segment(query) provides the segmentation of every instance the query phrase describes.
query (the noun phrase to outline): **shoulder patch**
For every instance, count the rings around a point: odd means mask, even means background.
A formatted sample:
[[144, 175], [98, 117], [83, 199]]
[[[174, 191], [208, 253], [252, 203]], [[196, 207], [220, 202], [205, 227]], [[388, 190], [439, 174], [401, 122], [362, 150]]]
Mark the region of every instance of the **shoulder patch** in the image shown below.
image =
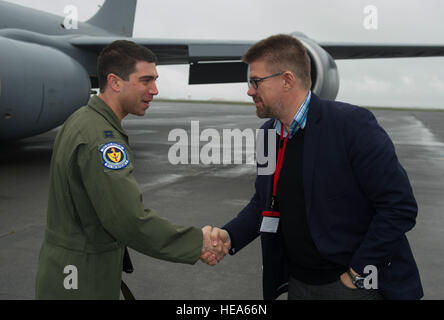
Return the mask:
[[99, 147], [99, 151], [102, 157], [104, 167], [113, 170], [119, 170], [124, 168], [128, 166], [129, 162], [128, 155], [125, 147], [120, 144], [112, 142]]

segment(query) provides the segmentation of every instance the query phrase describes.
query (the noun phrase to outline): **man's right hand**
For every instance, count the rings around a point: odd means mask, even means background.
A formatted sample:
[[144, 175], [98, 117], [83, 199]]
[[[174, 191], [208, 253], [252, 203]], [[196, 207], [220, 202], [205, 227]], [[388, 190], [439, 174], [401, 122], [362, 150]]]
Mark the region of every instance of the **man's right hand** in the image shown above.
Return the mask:
[[203, 240], [202, 253], [200, 259], [204, 262], [211, 266], [215, 265], [225, 257], [231, 245], [227, 231], [216, 227], [206, 226], [202, 228], [203, 236]]

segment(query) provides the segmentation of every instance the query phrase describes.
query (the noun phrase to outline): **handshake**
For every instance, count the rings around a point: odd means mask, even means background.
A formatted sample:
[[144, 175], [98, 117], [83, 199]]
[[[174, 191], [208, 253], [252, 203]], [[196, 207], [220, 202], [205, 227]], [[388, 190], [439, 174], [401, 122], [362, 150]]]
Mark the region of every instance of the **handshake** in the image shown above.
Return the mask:
[[203, 241], [202, 250], [200, 260], [211, 266], [215, 265], [224, 258], [231, 246], [230, 239], [227, 231], [216, 227], [206, 226], [202, 228], [203, 236]]

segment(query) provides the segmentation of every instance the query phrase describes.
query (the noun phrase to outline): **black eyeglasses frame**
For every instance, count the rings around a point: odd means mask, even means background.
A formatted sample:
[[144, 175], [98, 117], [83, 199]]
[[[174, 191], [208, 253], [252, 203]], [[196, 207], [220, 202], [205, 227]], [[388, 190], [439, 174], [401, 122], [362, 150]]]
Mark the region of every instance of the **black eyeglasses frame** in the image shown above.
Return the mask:
[[252, 85], [254, 89], [257, 90], [259, 86], [259, 83], [264, 80], [274, 77], [282, 75], [285, 71], [281, 71], [281, 72], [276, 73], [265, 77], [259, 78], [248, 79], [247, 81], [249, 89]]

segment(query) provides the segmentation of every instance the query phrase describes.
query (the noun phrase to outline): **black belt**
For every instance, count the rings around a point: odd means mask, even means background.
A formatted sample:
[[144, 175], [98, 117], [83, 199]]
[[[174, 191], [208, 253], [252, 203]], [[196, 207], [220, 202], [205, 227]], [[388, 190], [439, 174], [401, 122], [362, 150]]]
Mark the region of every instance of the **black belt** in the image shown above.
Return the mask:
[[[126, 273], [133, 273], [134, 269], [129, 254], [127, 247], [125, 247], [124, 257], [123, 262], [123, 271]], [[121, 290], [125, 300], [136, 300], [130, 290], [122, 278], [121, 285]]]

